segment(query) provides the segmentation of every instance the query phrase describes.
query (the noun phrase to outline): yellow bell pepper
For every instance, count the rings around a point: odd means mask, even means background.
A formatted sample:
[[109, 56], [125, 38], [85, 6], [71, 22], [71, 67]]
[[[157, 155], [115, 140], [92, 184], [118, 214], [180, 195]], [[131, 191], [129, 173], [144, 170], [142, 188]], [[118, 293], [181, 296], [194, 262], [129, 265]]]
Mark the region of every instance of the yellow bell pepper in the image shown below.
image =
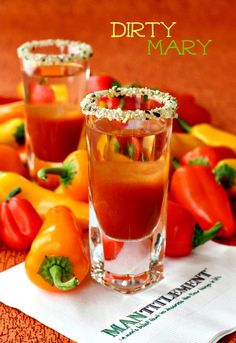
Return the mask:
[[185, 123], [182, 119], [178, 118], [178, 122], [182, 128], [193, 136], [199, 139], [207, 145], [216, 146], [223, 146], [228, 147], [236, 151], [236, 135], [233, 134], [219, 129], [212, 126], [213, 125], [203, 123], [195, 125], [192, 127]]
[[21, 189], [20, 197], [27, 199], [33, 206], [42, 218], [44, 218], [49, 210], [54, 207], [62, 205], [70, 208], [76, 217], [82, 229], [88, 228], [88, 203], [74, 200], [68, 196], [57, 194], [52, 191], [43, 188], [19, 175], [19, 174], [8, 172], [0, 172], [0, 203], [2, 203], [11, 190], [16, 187], [20, 187]]
[[204, 143], [197, 138], [187, 133], [173, 133], [171, 139], [171, 155], [176, 158], [179, 159], [186, 153], [198, 146], [202, 146], [205, 145]]
[[6, 121], [1, 124], [0, 125], [0, 144], [5, 144], [9, 145], [13, 147], [19, 147], [19, 146], [24, 144], [25, 139], [24, 130], [24, 119], [22, 118], [14, 118]]
[[68, 100], [68, 90], [66, 85], [64, 84], [54, 84], [50, 85], [50, 88], [53, 89], [55, 95], [56, 101], [57, 102], [67, 102]]
[[216, 177], [217, 182], [221, 183], [227, 191], [230, 196], [236, 196], [236, 159], [224, 159], [219, 162], [215, 167], [213, 171]]

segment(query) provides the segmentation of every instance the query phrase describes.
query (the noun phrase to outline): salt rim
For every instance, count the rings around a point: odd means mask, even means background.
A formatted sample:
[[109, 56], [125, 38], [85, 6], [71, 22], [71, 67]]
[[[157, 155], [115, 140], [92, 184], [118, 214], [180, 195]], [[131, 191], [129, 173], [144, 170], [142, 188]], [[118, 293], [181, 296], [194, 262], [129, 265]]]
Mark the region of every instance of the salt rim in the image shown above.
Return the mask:
[[[61, 64], [69, 62], [75, 62], [79, 59], [84, 60], [88, 60], [93, 55], [93, 51], [90, 45], [83, 42], [77, 41], [68, 40], [60, 39], [48, 39], [46, 40], [36, 40], [29, 42], [27, 42], [18, 47], [17, 50], [18, 57], [28, 61], [32, 61], [37, 63], [41, 65], [50, 65]], [[35, 53], [30, 50], [39, 47], [45, 47], [47, 46], [54, 46], [59, 47], [68, 46], [76, 50], [76, 52], [65, 54], [53, 54]]]
[[[107, 118], [110, 120], [114, 119], [120, 121], [125, 122], [129, 120], [139, 119], [143, 120], [157, 118], [177, 118], [177, 114], [176, 111], [177, 107], [177, 103], [176, 99], [169, 94], [160, 91], [147, 88], [136, 88], [118, 87], [116, 86], [108, 90], [100, 91], [93, 93], [89, 94], [82, 100], [80, 104], [82, 109], [83, 114], [88, 115], [94, 115], [98, 118]], [[125, 111], [120, 108], [115, 109], [111, 109], [103, 108], [97, 105], [97, 101], [103, 96], [115, 97], [124, 96], [133, 96], [137, 95], [144, 96], [148, 96], [148, 97], [164, 104], [164, 106], [155, 108], [150, 110], [142, 110], [138, 109], [134, 110], [125, 110]]]

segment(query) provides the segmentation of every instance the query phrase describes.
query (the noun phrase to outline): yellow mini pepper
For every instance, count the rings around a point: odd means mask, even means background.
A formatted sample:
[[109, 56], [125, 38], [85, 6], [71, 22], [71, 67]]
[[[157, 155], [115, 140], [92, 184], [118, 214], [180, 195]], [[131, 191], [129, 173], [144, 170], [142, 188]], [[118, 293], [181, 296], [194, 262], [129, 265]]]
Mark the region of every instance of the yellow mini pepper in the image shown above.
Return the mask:
[[76, 217], [78, 222], [82, 229], [88, 228], [88, 203], [80, 201], [76, 201], [68, 196], [57, 194], [52, 191], [43, 188], [19, 175], [15, 173], [7, 172], [0, 172], [0, 203], [2, 203], [11, 190], [16, 187], [20, 187], [22, 191], [20, 194], [20, 197], [27, 199], [33, 206], [42, 218], [44, 218], [50, 209], [56, 206], [62, 205], [66, 206], [71, 209]]
[[173, 133], [171, 139], [171, 155], [176, 158], [179, 159], [185, 154], [196, 147], [202, 146], [206, 145], [204, 143], [197, 138], [187, 133]]
[[5, 144], [9, 145], [13, 147], [19, 147], [19, 146], [24, 144], [25, 140], [24, 129], [24, 119], [22, 118], [14, 118], [6, 121], [0, 124], [0, 144]]
[[219, 129], [212, 126], [213, 125], [203, 123], [195, 125], [192, 127], [185, 123], [182, 119], [178, 118], [178, 122], [182, 128], [193, 136], [197, 138], [203, 142], [208, 145], [215, 146], [223, 146], [228, 147], [236, 151], [236, 135], [233, 134]]
[[9, 119], [16, 118], [23, 118], [24, 116], [24, 105], [23, 101], [16, 101], [16, 102], [0, 105], [0, 123], [2, 123], [8, 121]]

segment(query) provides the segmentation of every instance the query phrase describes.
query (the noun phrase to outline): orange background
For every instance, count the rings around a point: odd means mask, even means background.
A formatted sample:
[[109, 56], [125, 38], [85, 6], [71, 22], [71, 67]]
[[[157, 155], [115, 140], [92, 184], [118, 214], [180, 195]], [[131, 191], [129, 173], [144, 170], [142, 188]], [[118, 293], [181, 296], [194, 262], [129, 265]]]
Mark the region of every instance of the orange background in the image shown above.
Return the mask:
[[[181, 92], [190, 92], [195, 96], [198, 102], [209, 110], [213, 117], [213, 123], [223, 128], [236, 132], [236, 118], [234, 112], [236, 101], [233, 91], [235, 87], [236, 53], [234, 49], [235, 35], [235, 20], [236, 2], [232, 0], [140, 0], [99, 0], [86, 1], [82, 0], [49, 0], [45, 1], [27, 0], [0, 0], [0, 73], [1, 77], [0, 88], [0, 95], [14, 95], [15, 87], [20, 78], [19, 65], [16, 54], [16, 47], [27, 40], [47, 38], [66, 38], [86, 41], [94, 47], [94, 56], [91, 61], [91, 66], [94, 73], [106, 73], [114, 76], [123, 82], [128, 82], [137, 80], [149, 86], [163, 87]], [[214, 40], [207, 48], [208, 56], [199, 55], [193, 56], [188, 55], [178, 56], [174, 50], [170, 50], [168, 56], [160, 56], [155, 50], [152, 56], [147, 56], [147, 38], [125, 38], [117, 39], [111, 38], [111, 21], [137, 21], [141, 22], [152, 21], [163, 21], [168, 24], [174, 21], [178, 22], [172, 29], [173, 37], [168, 39], [200, 39], [204, 42], [210, 39]], [[168, 40], [165, 36], [163, 29], [157, 27], [157, 37], [152, 39], [154, 43], [161, 39]]]
[[[45, 1], [29, 0], [0, 0], [0, 95], [15, 95], [16, 84], [20, 81], [19, 63], [16, 54], [16, 48], [23, 42], [34, 39], [51, 38], [65, 38], [85, 41], [91, 44], [94, 50], [94, 56], [91, 61], [92, 70], [94, 74], [110, 74], [123, 82], [139, 81], [145, 85], [171, 89], [184, 93], [188, 92], [194, 95], [200, 104], [210, 111], [215, 125], [236, 133], [236, 118], [235, 113], [236, 103], [235, 88], [236, 52], [233, 48], [235, 44], [235, 19], [236, 2], [232, 0], [123, 0], [93, 0], [89, 1], [75, 0], [49, 0]], [[178, 56], [175, 51], [171, 51], [167, 56], [161, 56], [155, 51], [152, 56], [147, 56], [147, 38], [134, 39], [130, 38], [112, 39], [110, 21], [119, 21], [123, 22], [132, 21], [144, 22], [151, 21], [163, 21], [168, 24], [174, 21], [178, 22], [172, 30], [172, 38], [177, 40], [186, 39], [200, 39], [204, 42], [210, 39], [214, 40], [207, 48], [208, 56]], [[25, 315], [2, 304], [0, 308], [0, 339], [1, 343], [42, 342], [72, 342], [66, 338]], [[4, 270], [24, 260], [25, 254], [8, 251], [0, 248], [0, 270]], [[164, 30], [157, 30], [157, 37], [153, 39], [153, 43], [160, 39], [166, 40]], [[236, 342], [236, 336], [232, 336], [223, 342]]]

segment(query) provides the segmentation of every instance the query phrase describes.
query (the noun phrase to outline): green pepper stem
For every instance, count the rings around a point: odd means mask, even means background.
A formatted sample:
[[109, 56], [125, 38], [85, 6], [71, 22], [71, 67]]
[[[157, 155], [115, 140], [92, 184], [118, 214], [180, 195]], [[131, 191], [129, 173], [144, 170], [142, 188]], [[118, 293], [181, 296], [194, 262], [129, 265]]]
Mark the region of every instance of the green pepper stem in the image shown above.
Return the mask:
[[179, 118], [176, 119], [179, 124], [184, 131], [188, 133], [191, 131], [192, 127], [186, 123], [183, 119]]
[[176, 157], [173, 157], [172, 162], [173, 165], [175, 169], [178, 169], [180, 167], [180, 163]]
[[79, 280], [75, 277], [65, 282], [62, 281], [62, 271], [63, 273], [62, 267], [57, 265], [53, 265], [49, 270], [51, 276], [53, 280], [54, 286], [59, 289], [65, 291], [71, 290], [79, 284]]
[[214, 226], [210, 229], [206, 231], [202, 231], [198, 224], [195, 227], [195, 231], [192, 244], [192, 248], [194, 248], [198, 246], [203, 244], [209, 240], [213, 239], [221, 228], [222, 226], [221, 222], [216, 222]]
[[68, 174], [68, 169], [64, 167], [53, 167], [49, 168], [43, 168], [38, 171], [37, 175], [40, 179], [47, 180], [47, 174], [59, 175], [59, 176], [63, 178], [67, 178]]
[[16, 141], [18, 145], [23, 145], [25, 142], [25, 130], [24, 123], [20, 124], [16, 129], [16, 131], [14, 135]]
[[9, 201], [10, 199], [18, 194], [22, 191], [20, 187], [16, 187], [10, 191], [7, 195], [5, 199], [5, 201]]

